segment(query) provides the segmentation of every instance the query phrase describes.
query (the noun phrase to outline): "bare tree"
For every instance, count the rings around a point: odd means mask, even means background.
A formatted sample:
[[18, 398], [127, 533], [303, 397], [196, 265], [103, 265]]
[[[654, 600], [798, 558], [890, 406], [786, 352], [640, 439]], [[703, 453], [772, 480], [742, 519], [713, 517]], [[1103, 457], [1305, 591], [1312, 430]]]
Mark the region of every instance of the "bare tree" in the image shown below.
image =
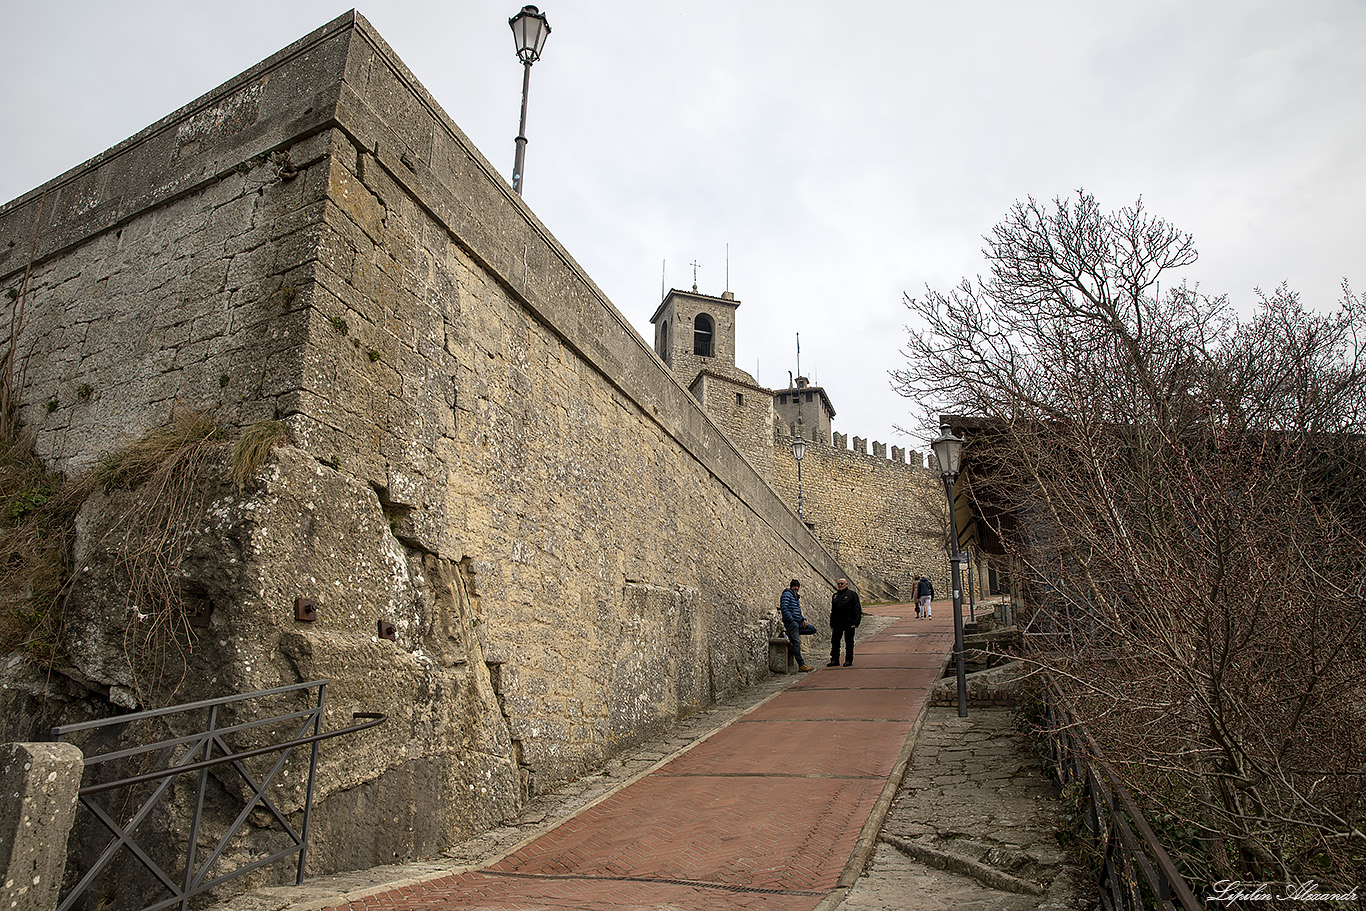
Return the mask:
[[1174, 845], [1195, 878], [1328, 879], [1349, 883], [1366, 860], [1366, 494], [1366, 301], [1346, 287], [1336, 312], [1312, 313], [1285, 287], [1259, 297], [1253, 317], [1239, 321], [1223, 297], [1211, 298], [1167, 276], [1197, 258], [1192, 238], [1137, 205], [1106, 215], [1085, 192], [1053, 204], [1017, 203], [987, 239], [988, 276], [905, 301], [913, 316], [903, 368], [892, 373], [898, 391], [922, 403], [930, 419], [943, 410], [969, 416], [983, 429], [972, 437], [971, 493], [1016, 518], [1002, 538], [1031, 581], [1051, 649], [1036, 657], [1056, 672], [1109, 757], [1188, 840]]

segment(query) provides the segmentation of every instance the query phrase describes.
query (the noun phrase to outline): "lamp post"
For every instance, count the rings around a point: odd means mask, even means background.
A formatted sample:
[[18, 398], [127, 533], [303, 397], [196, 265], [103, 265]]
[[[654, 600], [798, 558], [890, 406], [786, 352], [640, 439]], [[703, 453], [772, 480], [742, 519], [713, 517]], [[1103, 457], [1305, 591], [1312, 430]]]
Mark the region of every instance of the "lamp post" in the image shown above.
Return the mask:
[[961, 574], [959, 560], [957, 531], [953, 489], [960, 470], [960, 461], [964, 440], [954, 435], [948, 427], [941, 427], [941, 435], [930, 443], [937, 460], [946, 495], [950, 517], [953, 602], [958, 717], [967, 717], [964, 655]]
[[793, 438], [792, 445], [792, 450], [797, 466], [797, 510], [799, 517], [804, 518], [802, 484], [802, 463], [806, 446], [804, 438], [799, 435]]
[[967, 574], [966, 589], [968, 594], [969, 616], [970, 622], [975, 623], [975, 587], [980, 584], [980, 579], [974, 579], [976, 557], [969, 546], [965, 551], [968, 557], [966, 564], [967, 568]]
[[523, 63], [524, 71], [519, 131], [515, 141], [516, 151], [512, 180], [513, 190], [521, 196], [526, 140], [525, 131], [530, 72], [532, 64], [540, 58], [542, 49], [551, 30], [544, 15], [533, 5], [526, 5], [516, 16], [509, 18], [509, 24], [513, 32], [519, 58]]

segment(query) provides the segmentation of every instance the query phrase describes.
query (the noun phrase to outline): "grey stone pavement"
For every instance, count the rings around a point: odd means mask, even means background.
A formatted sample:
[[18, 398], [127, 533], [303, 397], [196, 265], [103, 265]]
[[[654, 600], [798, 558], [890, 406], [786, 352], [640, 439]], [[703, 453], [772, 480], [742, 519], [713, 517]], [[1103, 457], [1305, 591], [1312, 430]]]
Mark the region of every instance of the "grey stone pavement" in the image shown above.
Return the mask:
[[955, 706], [930, 706], [917, 733], [911, 763], [882, 828], [871, 862], [839, 907], [840, 911], [885, 911], [957, 909], [964, 911], [1003, 911], [1087, 909], [1095, 906], [1057, 839], [1062, 814], [1056, 785], [1044, 775], [1038, 759], [1015, 726], [1013, 708], [969, 706], [967, 718], [958, 718]]
[[[851, 888], [828, 895], [816, 911], [932, 911], [949, 908], [976, 911], [1091, 909], [1097, 905], [1056, 839], [1062, 815], [1056, 787], [1043, 773], [1038, 759], [1015, 726], [1013, 708], [970, 705], [967, 718], [958, 718], [955, 706], [927, 706], [919, 721], [910, 759], [864, 870]], [[517, 819], [456, 846], [429, 861], [312, 878], [301, 887], [262, 887], [215, 906], [211, 911], [305, 911], [342, 905], [356, 896], [419, 881], [457, 869], [484, 866], [634, 782], [780, 693], [803, 677], [782, 674], [680, 722], [661, 737], [624, 752], [595, 773], [531, 800]], [[892, 622], [894, 618], [866, 617], [860, 640]]]

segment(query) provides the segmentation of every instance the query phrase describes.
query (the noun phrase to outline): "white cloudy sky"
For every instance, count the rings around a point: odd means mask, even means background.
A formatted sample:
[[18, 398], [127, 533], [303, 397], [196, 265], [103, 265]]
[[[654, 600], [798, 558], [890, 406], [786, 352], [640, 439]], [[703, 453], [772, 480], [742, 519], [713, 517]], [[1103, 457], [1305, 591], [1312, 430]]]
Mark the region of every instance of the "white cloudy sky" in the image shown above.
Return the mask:
[[[906, 315], [900, 296], [981, 272], [981, 240], [1017, 198], [1047, 199], [1085, 187], [1108, 209], [1143, 198], [1148, 208], [1194, 234], [1202, 257], [1186, 278], [1247, 306], [1255, 289], [1287, 282], [1317, 307], [1335, 303], [1342, 278], [1366, 290], [1366, 4], [1359, 0], [1146, 0], [1136, 3], [975, 0], [841, 4], [803, 0], [542, 0], [553, 32], [532, 77], [525, 199], [643, 335], [660, 297], [662, 263], [670, 286], [691, 287], [694, 260], [702, 292], [719, 295], [729, 285], [741, 302], [738, 364], [769, 386], [786, 386], [800, 332], [803, 371], [828, 388], [837, 410], [836, 430], [918, 448], [921, 441], [892, 432], [919, 414], [889, 390], [887, 370], [898, 365]], [[0, 201], [14, 198], [136, 132], [346, 10], [343, 1], [0, 0], [6, 42], [0, 105]], [[359, 8], [496, 167], [511, 172], [521, 79], [507, 22], [519, 0], [379, 0]]]

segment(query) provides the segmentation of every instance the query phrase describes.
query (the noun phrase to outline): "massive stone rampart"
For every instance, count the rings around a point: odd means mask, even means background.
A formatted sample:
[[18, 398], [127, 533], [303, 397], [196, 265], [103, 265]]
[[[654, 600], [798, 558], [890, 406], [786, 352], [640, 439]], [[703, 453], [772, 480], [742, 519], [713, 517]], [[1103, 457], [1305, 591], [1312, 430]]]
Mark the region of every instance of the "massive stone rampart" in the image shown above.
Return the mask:
[[[929, 575], [941, 597], [950, 592], [945, 545], [948, 535], [944, 495], [937, 475], [925, 469], [920, 456], [912, 451], [909, 463], [903, 449], [894, 446], [889, 460], [885, 444], [875, 442], [869, 455], [866, 440], [855, 437], [853, 449], [847, 448], [845, 435], [836, 433], [832, 443], [808, 440], [801, 468], [804, 514], [815, 535], [849, 572], [866, 599], [911, 600], [917, 574]], [[789, 437], [780, 425], [774, 444], [774, 485], [791, 502], [797, 501], [797, 472]]]
[[[175, 571], [186, 594], [212, 610], [190, 653], [177, 702], [330, 676], [329, 703], [337, 727], [354, 711], [387, 711], [391, 722], [377, 733], [327, 744], [319, 779], [311, 869], [355, 867], [415, 856], [495, 823], [543, 785], [572, 775], [765, 672], [770, 618], [779, 589], [795, 576], [818, 598], [841, 568], [359, 15], [347, 14], [102, 155], [0, 209], [0, 289], [25, 287], [19, 415], [45, 461], [74, 474], [187, 407], [239, 428], [266, 417], [284, 421], [292, 439], [242, 492], [224, 484], [208, 489], [198, 535]], [[22, 740], [42, 721], [146, 702], [139, 668], [117, 646], [143, 618], [126, 603], [111, 542], [132, 490], [95, 495], [82, 514], [67, 673], [79, 689], [11, 679], [5, 735]], [[295, 621], [297, 597], [317, 599], [317, 622]], [[394, 641], [375, 635], [380, 621], [394, 624]]]

